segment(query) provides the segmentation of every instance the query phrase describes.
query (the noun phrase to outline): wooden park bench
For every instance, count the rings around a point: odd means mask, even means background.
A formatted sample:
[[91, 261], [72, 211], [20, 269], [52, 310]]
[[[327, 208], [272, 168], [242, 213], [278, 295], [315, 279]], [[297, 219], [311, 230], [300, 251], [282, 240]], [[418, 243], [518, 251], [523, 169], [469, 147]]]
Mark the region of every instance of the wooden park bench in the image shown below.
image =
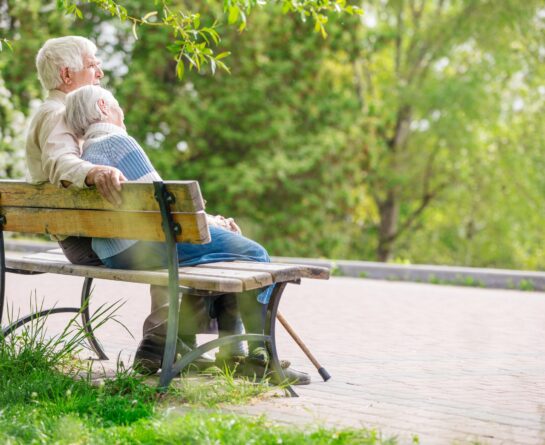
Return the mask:
[[[159, 383], [160, 387], [166, 388], [178, 373], [201, 355], [223, 344], [246, 340], [265, 341], [270, 354], [272, 370], [282, 381], [283, 377], [275, 342], [275, 323], [282, 294], [288, 283], [299, 283], [302, 278], [329, 279], [329, 271], [323, 268], [301, 265], [249, 262], [221, 262], [189, 267], [177, 267], [176, 241], [202, 244], [211, 241], [199, 185], [197, 181], [172, 181], [148, 183], [127, 182], [123, 186], [122, 194], [123, 204], [117, 208], [102, 198], [95, 189], [60, 189], [50, 184], [34, 185], [15, 180], [0, 180], [0, 326], [4, 307], [6, 273], [31, 274], [52, 273], [84, 277], [80, 306], [45, 309], [23, 316], [2, 329], [3, 339], [18, 328], [38, 317], [65, 312], [80, 313], [89, 343], [100, 359], [108, 359], [92, 329], [88, 301], [93, 279], [104, 279], [169, 286], [169, 306], [167, 336], [163, 362], [173, 366], [163, 366]], [[227, 293], [237, 293], [276, 284], [268, 307], [265, 334], [239, 334], [216, 339], [201, 345], [175, 362], [180, 295], [212, 296]], [[109, 269], [103, 266], [89, 266], [73, 265], [58, 251], [35, 254], [21, 258], [5, 257], [3, 231], [51, 235], [133, 239], [153, 241], [164, 241], [169, 260], [168, 270], [129, 270]], [[325, 381], [330, 376], [320, 367], [319, 371]], [[288, 387], [289, 394], [296, 396], [292, 388]]]

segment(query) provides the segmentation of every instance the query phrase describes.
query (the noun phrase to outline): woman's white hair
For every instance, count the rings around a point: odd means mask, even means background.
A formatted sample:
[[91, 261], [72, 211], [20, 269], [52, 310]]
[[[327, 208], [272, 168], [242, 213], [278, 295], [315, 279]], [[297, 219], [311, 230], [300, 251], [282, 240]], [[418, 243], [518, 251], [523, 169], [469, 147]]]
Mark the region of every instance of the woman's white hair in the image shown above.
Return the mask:
[[43, 87], [48, 90], [54, 89], [62, 84], [61, 71], [64, 68], [68, 68], [74, 71], [78, 71], [84, 68], [83, 58], [86, 56], [94, 56], [97, 49], [94, 43], [84, 37], [76, 36], [64, 36], [66, 37], [55, 38], [47, 40], [38, 53], [36, 59], [36, 65], [39, 79]]
[[67, 124], [78, 137], [83, 137], [89, 126], [95, 123], [101, 122], [105, 116], [99, 107], [98, 103], [102, 98], [108, 106], [119, 104], [111, 92], [99, 86], [89, 85], [77, 89], [66, 96], [66, 104], [65, 119]]

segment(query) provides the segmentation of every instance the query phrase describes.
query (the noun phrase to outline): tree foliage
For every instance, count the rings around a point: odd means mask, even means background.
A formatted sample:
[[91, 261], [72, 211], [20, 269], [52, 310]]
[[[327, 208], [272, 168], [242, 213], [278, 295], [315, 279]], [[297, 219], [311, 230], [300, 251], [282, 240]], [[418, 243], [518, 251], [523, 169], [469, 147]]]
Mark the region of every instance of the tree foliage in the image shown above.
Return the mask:
[[[174, 57], [176, 73], [179, 78], [183, 78], [186, 64], [192, 69], [200, 71], [202, 66], [209, 65], [213, 73], [218, 68], [229, 71], [223, 60], [230, 52], [215, 53], [211, 45], [218, 45], [220, 36], [217, 30], [218, 21], [214, 20], [211, 24], [207, 24], [212, 16], [217, 15], [218, 5], [202, 5], [208, 14], [189, 11], [184, 2], [169, 0], [153, 0], [153, 9], [150, 9], [150, 2], [124, 2], [126, 6], [114, 0], [56, 0], [56, 5], [59, 10], [83, 20], [84, 18], [83, 5], [91, 4], [100, 10], [130, 25], [134, 38], [138, 41], [138, 28], [143, 27], [159, 27], [167, 30], [170, 36], [166, 47]], [[298, 14], [304, 23], [309, 17], [313, 22], [315, 31], [326, 37], [327, 14], [332, 12], [350, 14], [361, 14], [361, 9], [342, 0], [307, 0], [303, 2], [296, 0], [280, 0], [283, 13]], [[247, 18], [251, 11], [267, 4], [267, 0], [223, 0], [223, 10], [229, 24], [238, 26], [239, 31], [243, 31], [247, 25]], [[11, 49], [11, 42], [5, 37], [0, 39], [0, 52], [5, 44]]]
[[511, 115], [511, 110], [505, 106], [506, 94], [514, 76], [524, 75], [524, 67], [531, 63], [527, 55], [518, 50], [524, 39], [523, 30], [538, 30], [542, 25], [539, 2], [491, 1], [460, 0], [456, 1], [410, 1], [393, 0], [369, 2], [365, 9], [374, 23], [368, 28], [355, 57], [358, 94], [361, 100], [367, 147], [370, 157], [367, 183], [379, 216], [375, 224], [369, 226], [377, 231], [377, 254], [379, 259], [386, 260], [394, 256], [396, 247], [404, 243], [425, 221], [427, 211], [452, 190], [466, 186], [465, 195], [481, 201], [481, 186], [476, 184], [474, 176], [482, 174], [483, 158], [489, 159], [487, 152], [500, 122]]

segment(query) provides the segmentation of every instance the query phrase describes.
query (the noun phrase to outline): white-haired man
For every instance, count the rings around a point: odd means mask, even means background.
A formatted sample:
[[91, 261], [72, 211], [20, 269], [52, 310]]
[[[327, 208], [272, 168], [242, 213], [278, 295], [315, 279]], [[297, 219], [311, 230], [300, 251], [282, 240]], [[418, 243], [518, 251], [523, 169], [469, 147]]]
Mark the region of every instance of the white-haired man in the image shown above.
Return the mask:
[[[31, 120], [26, 141], [27, 180], [32, 183], [50, 182], [61, 187], [75, 187], [82, 188], [94, 185], [104, 197], [114, 204], [121, 204], [121, 184], [126, 178], [117, 168], [101, 165], [96, 165], [81, 159], [82, 150], [80, 140], [66, 124], [64, 117], [66, 95], [82, 86], [99, 84], [104, 75], [96, 54], [97, 48], [90, 40], [79, 36], [68, 36], [47, 40], [38, 53], [36, 63], [39, 79], [43, 87], [48, 91], [48, 95]], [[143, 330], [144, 337], [135, 355], [135, 364], [145, 363], [149, 356], [156, 357], [162, 355], [168, 310], [168, 302], [166, 288], [158, 286], [151, 286], [151, 312], [144, 322]], [[69, 237], [58, 241], [67, 258], [74, 264], [96, 265], [103, 264], [91, 248], [91, 239], [82, 237]], [[200, 298], [184, 298], [184, 313], [189, 315], [179, 324], [192, 332], [186, 333], [185, 341], [194, 343], [195, 318], [202, 319], [209, 315]], [[180, 341], [181, 347], [187, 346]]]

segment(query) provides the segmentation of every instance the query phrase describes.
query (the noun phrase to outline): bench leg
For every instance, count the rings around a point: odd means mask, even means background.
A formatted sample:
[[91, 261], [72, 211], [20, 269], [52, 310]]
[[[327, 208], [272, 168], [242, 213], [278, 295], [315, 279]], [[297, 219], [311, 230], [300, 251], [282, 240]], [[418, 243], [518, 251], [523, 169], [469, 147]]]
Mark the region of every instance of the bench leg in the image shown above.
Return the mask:
[[176, 241], [176, 236], [181, 234], [182, 229], [180, 225], [174, 222], [171, 212], [170, 206], [175, 200], [174, 196], [169, 193], [165, 185], [162, 181], [154, 181], [155, 198], [158, 202], [162, 218], [162, 228], [165, 235], [165, 245], [168, 262], [169, 277], [168, 281], [169, 301], [169, 307], [167, 325], [167, 332], [165, 348], [163, 358], [163, 365], [159, 384], [159, 388], [166, 389], [176, 374], [173, 369], [176, 353], [176, 348], [178, 332], [178, 323], [180, 303], [178, 259]]
[[90, 296], [93, 279], [91, 278], [85, 278], [81, 295], [81, 309], [82, 325], [86, 334], [86, 338], [88, 341], [91, 348], [96, 354], [99, 360], [108, 360], [108, 358], [95, 335], [90, 321], [91, 319], [89, 309]]
[[285, 288], [288, 283], [285, 282], [276, 284], [270, 299], [267, 312], [265, 330], [265, 334], [269, 337], [269, 341], [266, 343], [273, 371], [276, 373], [280, 381], [288, 383], [286, 389], [291, 397], [299, 397], [287, 380], [280, 364], [276, 346], [275, 331], [275, 324], [278, 308], [283, 291], [284, 292]]
[[[90, 320], [90, 316], [88, 302], [91, 289], [92, 278], [85, 278], [81, 296], [81, 307], [65, 307], [36, 311], [9, 324], [6, 328], [2, 329], [1, 333], [4, 338], [10, 335], [16, 330], [24, 325], [42, 317], [60, 313], [81, 313], [82, 321], [82, 325], [91, 348], [97, 355], [100, 361], [109, 359], [104, 352], [100, 344], [96, 338]], [[3, 249], [0, 253], [0, 268], [3, 268], [0, 272], [0, 327], [2, 319], [5, 300], [5, 273], [6, 269], [2, 267], [5, 263], [2, 261], [3, 257]], [[9, 269], [7, 272], [27, 274], [36, 274], [32, 272], [22, 271]], [[0, 248], [2, 248], [1, 239], [2, 234], [0, 230]]]
[[[265, 335], [257, 334], [241, 334], [231, 335], [213, 340], [203, 344], [192, 350], [171, 366], [163, 366], [161, 373], [159, 386], [165, 388], [169, 385], [172, 379], [195, 360], [203, 354], [215, 348], [231, 343], [242, 341], [256, 341], [264, 342], [270, 357], [270, 361], [272, 370], [278, 377], [278, 381], [289, 383], [285, 388], [291, 397], [299, 397], [285, 377], [278, 356], [275, 339], [275, 324], [276, 316], [281, 296], [287, 283], [282, 283], [276, 285], [271, 297], [268, 308], [265, 330]], [[171, 325], [169, 319], [168, 329], [174, 326], [177, 331], [177, 320]], [[169, 310], [169, 315], [172, 308], [177, 306], [171, 303]], [[166, 363], [165, 359], [167, 346], [166, 346], [163, 362]], [[192, 289], [186, 289], [190, 294]], [[174, 362], [174, 353], [172, 353], [173, 359]], [[175, 350], [175, 344], [172, 348]]]
[[53, 314], [62, 313], [79, 313], [81, 308], [72, 308], [66, 307], [64, 308], [53, 308], [46, 310], [38, 311], [30, 314], [15, 321], [2, 330], [3, 337], [7, 337], [17, 329], [22, 326], [37, 319], [42, 317], [46, 317]]

